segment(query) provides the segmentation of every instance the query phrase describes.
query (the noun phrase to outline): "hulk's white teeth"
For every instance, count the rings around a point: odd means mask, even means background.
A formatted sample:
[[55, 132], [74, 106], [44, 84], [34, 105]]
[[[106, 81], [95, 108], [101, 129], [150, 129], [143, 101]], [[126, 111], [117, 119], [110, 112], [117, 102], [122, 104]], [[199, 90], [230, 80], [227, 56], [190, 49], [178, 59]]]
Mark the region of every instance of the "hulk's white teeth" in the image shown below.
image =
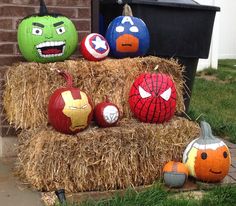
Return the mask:
[[65, 42], [63, 41], [52, 41], [48, 42], [44, 42], [37, 45], [36, 48], [38, 52], [41, 57], [46, 58], [62, 56], [64, 54], [65, 48]]
[[46, 47], [62, 46], [65, 45], [65, 42], [63, 41], [52, 41], [48, 42], [44, 42], [37, 45], [36, 48], [39, 49]]

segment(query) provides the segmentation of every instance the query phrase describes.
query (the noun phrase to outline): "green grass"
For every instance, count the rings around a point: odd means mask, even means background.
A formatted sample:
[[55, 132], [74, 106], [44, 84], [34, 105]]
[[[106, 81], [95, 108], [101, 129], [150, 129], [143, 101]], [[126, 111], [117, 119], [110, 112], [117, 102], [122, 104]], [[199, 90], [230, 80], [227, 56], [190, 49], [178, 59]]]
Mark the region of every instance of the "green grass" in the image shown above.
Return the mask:
[[130, 189], [126, 192], [124, 196], [116, 195], [109, 199], [96, 201], [92, 200], [88, 200], [79, 204], [68, 204], [62, 206], [229, 206], [236, 205], [236, 186], [228, 186], [216, 187], [204, 193], [202, 199], [198, 199], [191, 197], [187, 197], [181, 196], [177, 197], [173, 195], [175, 193], [168, 192], [159, 184], [144, 191], [138, 193], [135, 191]]
[[197, 76], [199, 76], [203, 74], [211, 76], [214, 76], [220, 80], [228, 82], [235, 82], [236, 80], [236, 61], [235, 59], [233, 60], [220, 60], [219, 63], [219, 69], [213, 69], [209, 68], [202, 71], [197, 74]]
[[[208, 69], [201, 73], [195, 80], [191, 101], [190, 107], [188, 115], [194, 120], [196, 119], [201, 120], [205, 120], [211, 124], [214, 134], [223, 137], [229, 137], [232, 142], [236, 143], [236, 67], [233, 65], [236, 65], [236, 60], [222, 60], [219, 64], [219, 70]], [[213, 81], [209, 81], [204, 78], [199, 78], [200, 75], [201, 77], [203, 72], [206, 76], [207, 75], [213, 75], [217, 78]]]

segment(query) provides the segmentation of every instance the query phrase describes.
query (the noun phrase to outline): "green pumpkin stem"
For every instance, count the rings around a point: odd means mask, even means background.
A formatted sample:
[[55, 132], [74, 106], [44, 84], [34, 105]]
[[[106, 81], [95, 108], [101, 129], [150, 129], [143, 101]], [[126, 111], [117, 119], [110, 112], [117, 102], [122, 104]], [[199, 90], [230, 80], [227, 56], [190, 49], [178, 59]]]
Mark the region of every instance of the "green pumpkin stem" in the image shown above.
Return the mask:
[[49, 14], [48, 13], [48, 11], [45, 3], [44, 0], [40, 0], [40, 8], [39, 15], [42, 16]]
[[133, 16], [132, 10], [130, 6], [127, 4], [125, 4], [123, 8], [123, 12], [122, 15], [125, 16]]
[[65, 86], [69, 88], [73, 87], [73, 78], [71, 74], [64, 71], [60, 71], [59, 74], [65, 78], [67, 85]]
[[215, 139], [215, 138], [212, 133], [211, 126], [209, 125], [210, 124], [204, 121], [201, 121], [200, 126], [201, 124], [201, 137], [204, 139]]

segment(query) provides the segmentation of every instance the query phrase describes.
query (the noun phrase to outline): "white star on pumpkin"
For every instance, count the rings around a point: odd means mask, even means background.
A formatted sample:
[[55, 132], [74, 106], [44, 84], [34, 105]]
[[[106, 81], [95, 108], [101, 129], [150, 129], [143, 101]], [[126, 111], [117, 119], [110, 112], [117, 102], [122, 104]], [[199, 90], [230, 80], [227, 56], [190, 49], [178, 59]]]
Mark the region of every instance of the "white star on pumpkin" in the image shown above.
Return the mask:
[[95, 50], [100, 49], [98, 48], [102, 48], [106, 50], [107, 48], [106, 43], [107, 42], [103, 40], [98, 36], [95, 37], [97, 38], [93, 41], [92, 42], [95, 46]]

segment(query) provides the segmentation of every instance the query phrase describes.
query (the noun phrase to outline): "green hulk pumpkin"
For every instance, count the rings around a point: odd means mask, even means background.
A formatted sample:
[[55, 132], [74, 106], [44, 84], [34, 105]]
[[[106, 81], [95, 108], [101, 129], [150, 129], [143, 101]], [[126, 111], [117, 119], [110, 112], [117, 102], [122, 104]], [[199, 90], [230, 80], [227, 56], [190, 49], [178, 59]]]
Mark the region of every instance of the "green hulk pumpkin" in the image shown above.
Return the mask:
[[23, 56], [29, 61], [45, 63], [49, 62], [62, 61], [70, 57], [75, 50], [77, 46], [78, 42], [78, 37], [76, 29], [74, 25], [71, 20], [64, 16], [60, 14], [52, 14], [48, 13], [47, 9], [43, 0], [40, 0], [40, 13], [37, 15], [32, 15], [27, 17], [23, 19], [18, 28], [18, 33], [17, 35], [19, 48]]

